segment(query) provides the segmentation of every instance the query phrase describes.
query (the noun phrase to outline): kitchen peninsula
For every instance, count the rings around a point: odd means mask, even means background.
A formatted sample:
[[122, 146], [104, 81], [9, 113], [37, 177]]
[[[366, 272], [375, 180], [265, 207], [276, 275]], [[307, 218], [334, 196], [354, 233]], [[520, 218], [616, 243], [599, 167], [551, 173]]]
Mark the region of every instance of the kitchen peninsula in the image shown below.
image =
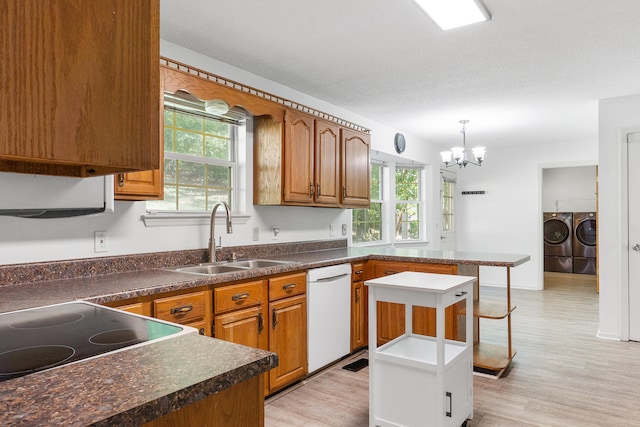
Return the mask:
[[[18, 425], [39, 420], [44, 423], [89, 425], [136, 418], [147, 421], [198, 401], [209, 394], [246, 381], [261, 381], [263, 373], [277, 365], [276, 356], [272, 353], [201, 336], [190, 335], [37, 373], [0, 383], [0, 406], [10, 409], [0, 414], [0, 425]], [[100, 304], [114, 305], [121, 301], [205, 288], [214, 289], [231, 283], [348, 262], [366, 264], [371, 271], [377, 263], [391, 262], [416, 269], [422, 266], [446, 267], [470, 276], [469, 270], [481, 266], [515, 267], [529, 261], [528, 255], [491, 254], [431, 251], [420, 248], [348, 248], [345, 241], [323, 241], [224, 248], [222, 259], [231, 258], [231, 252], [243, 253], [245, 257], [282, 260], [290, 263], [265, 268], [212, 276], [197, 275], [166, 270], [167, 267], [206, 262], [206, 249], [30, 264], [0, 266], [0, 312], [4, 312], [75, 300], [84, 300]], [[224, 399], [225, 406], [231, 405], [234, 399]], [[47, 399], [47, 405], [32, 405]]]

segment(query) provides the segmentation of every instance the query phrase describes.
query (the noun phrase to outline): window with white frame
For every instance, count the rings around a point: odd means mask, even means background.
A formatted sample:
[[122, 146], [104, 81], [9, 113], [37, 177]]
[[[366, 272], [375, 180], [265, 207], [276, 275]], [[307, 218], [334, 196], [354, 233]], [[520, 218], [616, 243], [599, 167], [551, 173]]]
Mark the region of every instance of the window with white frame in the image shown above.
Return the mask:
[[219, 201], [227, 202], [232, 208], [236, 206], [236, 188], [238, 127], [240, 123], [207, 114], [203, 108], [192, 107], [182, 108], [182, 103], [169, 95], [165, 95], [164, 122], [164, 200], [147, 201], [147, 211], [210, 211], [215, 203]]
[[455, 207], [454, 203], [455, 199], [455, 193], [456, 179], [442, 175], [442, 214], [442, 232], [451, 232], [455, 231], [455, 224], [454, 219]]
[[400, 241], [417, 240], [421, 238], [420, 234], [422, 210], [421, 183], [422, 168], [397, 165], [395, 169], [395, 235], [396, 241]]
[[383, 240], [383, 170], [384, 166], [380, 163], [371, 162], [371, 192], [370, 190], [371, 199], [370, 207], [367, 209], [352, 209], [352, 243], [364, 243], [379, 242]]

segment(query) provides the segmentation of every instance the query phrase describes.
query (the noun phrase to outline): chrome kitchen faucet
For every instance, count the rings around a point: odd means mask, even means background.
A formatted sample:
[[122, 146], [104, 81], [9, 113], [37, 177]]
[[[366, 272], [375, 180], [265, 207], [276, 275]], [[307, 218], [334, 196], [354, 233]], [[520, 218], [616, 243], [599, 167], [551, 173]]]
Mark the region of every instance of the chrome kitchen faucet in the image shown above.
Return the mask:
[[215, 230], [215, 217], [218, 207], [223, 206], [225, 209], [225, 214], [227, 234], [232, 234], [232, 226], [230, 210], [229, 205], [225, 202], [217, 202], [214, 206], [212, 210], [210, 222], [210, 228], [209, 251], [209, 262], [216, 262], [216, 250], [214, 230]]

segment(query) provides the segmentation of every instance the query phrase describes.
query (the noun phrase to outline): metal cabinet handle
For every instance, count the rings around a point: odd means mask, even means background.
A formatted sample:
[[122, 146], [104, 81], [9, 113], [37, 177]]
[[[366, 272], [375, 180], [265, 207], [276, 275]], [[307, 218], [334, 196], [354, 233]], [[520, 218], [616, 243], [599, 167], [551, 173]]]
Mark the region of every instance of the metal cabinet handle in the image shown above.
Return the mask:
[[343, 186], [343, 198], [344, 200], [347, 196], [347, 193], [346, 186]]
[[353, 273], [358, 274], [363, 274], [364, 272], [364, 270], [357, 270]]
[[123, 173], [118, 173], [117, 176], [118, 182], [118, 186], [120, 187], [124, 187], [125, 182], [124, 175]]
[[181, 306], [172, 308], [170, 309], [170, 313], [175, 315], [178, 314], [184, 314], [189, 312], [193, 310], [193, 306], [191, 305], [184, 305], [186, 306]]
[[250, 294], [248, 293], [250, 292], [246, 292], [242, 293], [236, 294], [232, 296], [232, 300], [235, 302], [241, 301], [248, 298]]
[[264, 321], [263, 314], [260, 312], [258, 315], [258, 332], [259, 334], [263, 331], [264, 327]]
[[313, 183], [310, 183], [309, 192], [309, 197], [312, 198], [313, 196], [314, 191], [314, 187]]
[[320, 185], [318, 182], [316, 185], [316, 194], [317, 196], [321, 196], [320, 189]]
[[398, 272], [399, 271], [388, 270], [384, 270], [384, 274], [387, 275], [397, 274]]
[[273, 308], [272, 313], [272, 328], [275, 329], [277, 325], [277, 312], [276, 308]]
[[293, 283], [289, 283], [291, 284], [286, 284], [282, 286], [282, 289], [285, 291], [289, 291], [294, 289], [296, 285]]
[[456, 297], [460, 297], [465, 295], [468, 293], [465, 291], [460, 292], [455, 294]]
[[640, 251], [640, 244], [637, 243], [631, 248], [635, 251]]
[[449, 402], [449, 407], [447, 412], [446, 410], [446, 416], [448, 417], [452, 417], [452, 393], [450, 392], [446, 392], [446, 397], [448, 398]]

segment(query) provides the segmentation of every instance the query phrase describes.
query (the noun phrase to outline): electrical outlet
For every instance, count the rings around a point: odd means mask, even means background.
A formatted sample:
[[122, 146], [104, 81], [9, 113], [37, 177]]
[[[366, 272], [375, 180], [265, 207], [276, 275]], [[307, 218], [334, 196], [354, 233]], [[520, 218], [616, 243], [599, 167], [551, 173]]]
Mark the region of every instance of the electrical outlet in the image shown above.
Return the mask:
[[108, 233], [105, 231], [95, 231], [94, 236], [94, 252], [98, 253], [99, 252], [108, 252]]
[[253, 241], [259, 241], [259, 227], [253, 227]]
[[335, 228], [334, 224], [330, 224], [330, 235], [332, 238], [335, 234]]
[[345, 236], [347, 235], [347, 224], [342, 224], [342, 235]]

